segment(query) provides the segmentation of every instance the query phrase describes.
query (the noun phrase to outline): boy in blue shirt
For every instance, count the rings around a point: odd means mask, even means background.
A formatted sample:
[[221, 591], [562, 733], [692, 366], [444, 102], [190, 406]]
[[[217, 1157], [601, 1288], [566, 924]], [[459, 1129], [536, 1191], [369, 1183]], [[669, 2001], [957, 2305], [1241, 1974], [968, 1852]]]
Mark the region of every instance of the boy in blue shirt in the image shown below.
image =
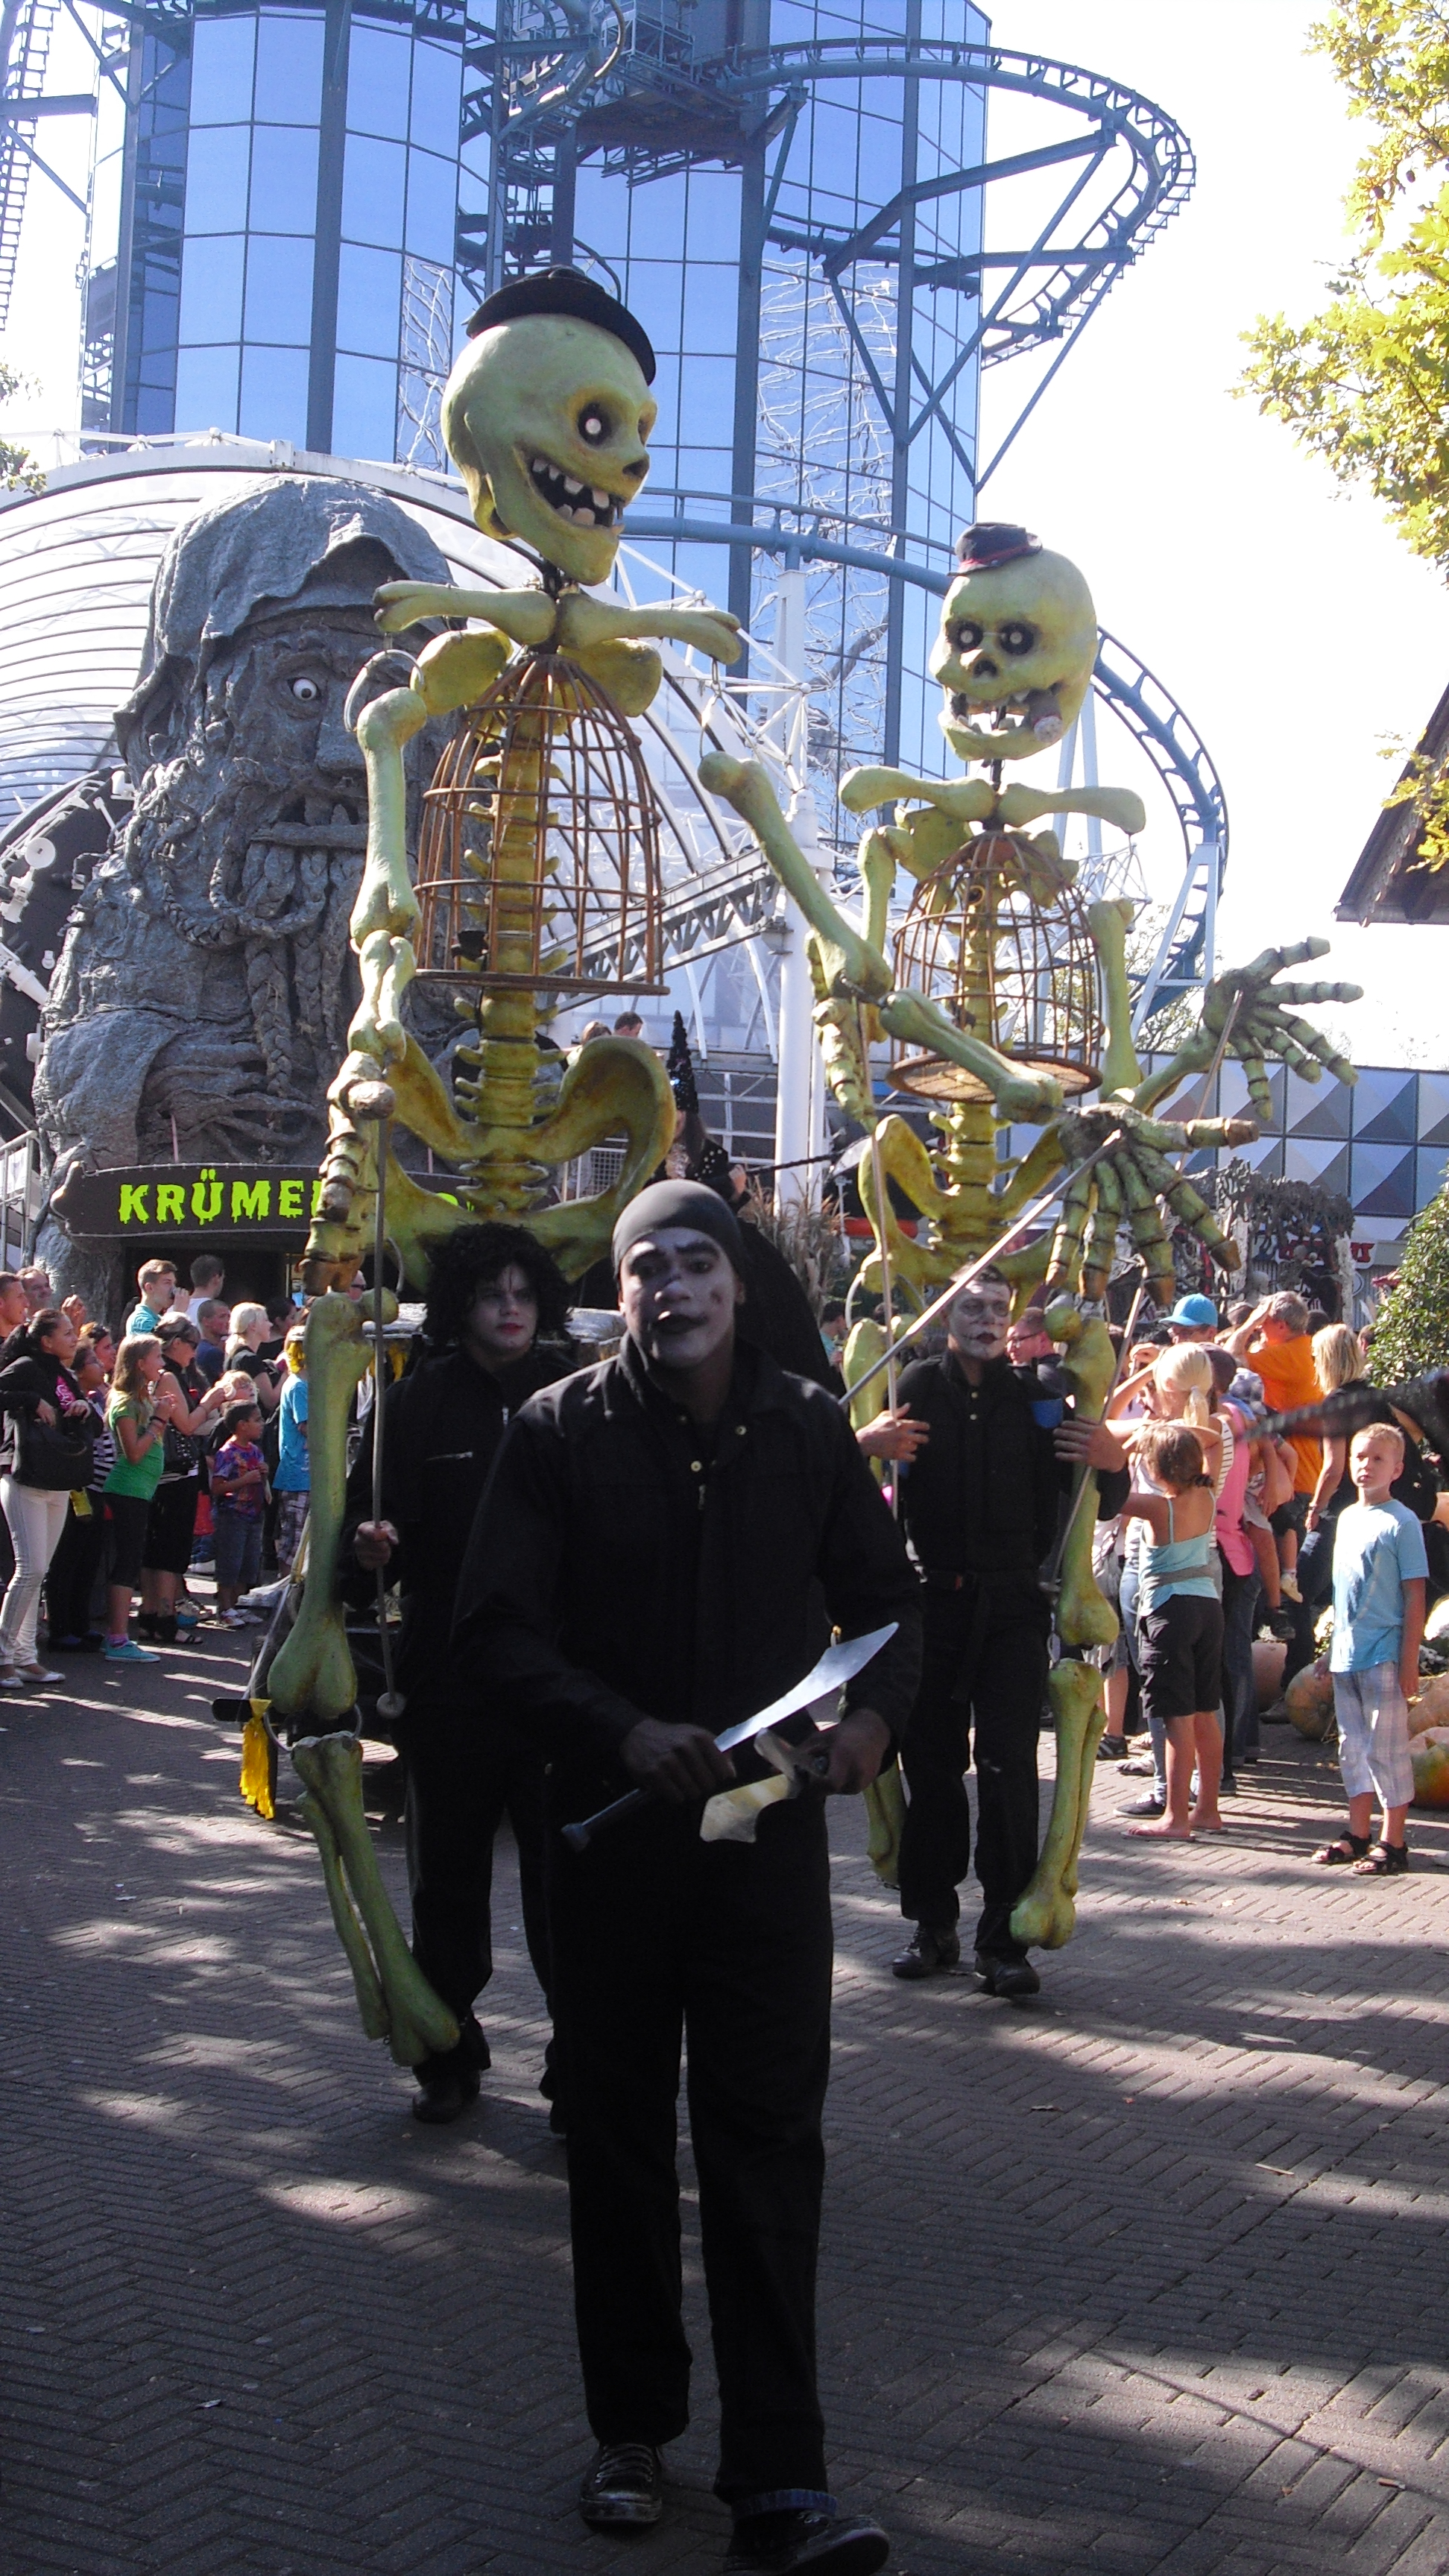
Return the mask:
[[[1334, 1630], [1330, 1655], [1338, 1727], [1340, 1768], [1349, 1804], [1348, 1831], [1313, 1854], [1319, 1866], [1351, 1866], [1358, 1875], [1396, 1875], [1408, 1867], [1404, 1820], [1414, 1791], [1408, 1736], [1407, 1700], [1419, 1692], [1419, 1652], [1426, 1610], [1427, 1559], [1420, 1523], [1389, 1491], [1404, 1464], [1405, 1434], [1392, 1423], [1364, 1428], [1351, 1441], [1350, 1472], [1359, 1501], [1339, 1514], [1335, 1537], [1333, 1567]], [[1382, 1839], [1370, 1850], [1369, 1833], [1375, 1791], [1383, 1811]]]

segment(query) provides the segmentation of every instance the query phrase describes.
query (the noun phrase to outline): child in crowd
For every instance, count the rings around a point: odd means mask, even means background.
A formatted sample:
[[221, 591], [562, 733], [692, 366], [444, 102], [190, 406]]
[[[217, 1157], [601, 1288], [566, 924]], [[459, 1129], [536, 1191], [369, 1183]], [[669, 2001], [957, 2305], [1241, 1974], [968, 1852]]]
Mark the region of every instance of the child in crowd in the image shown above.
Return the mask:
[[279, 1506], [276, 1533], [276, 1553], [279, 1572], [289, 1575], [298, 1550], [310, 1503], [310, 1476], [308, 1442], [308, 1396], [305, 1355], [305, 1327], [299, 1324], [288, 1331], [282, 1350], [288, 1372], [283, 1384], [280, 1403], [278, 1468], [273, 1483]]
[[[1218, 1717], [1222, 1680], [1223, 1615], [1215, 1566], [1215, 1498], [1213, 1480], [1206, 1470], [1204, 1442], [1214, 1436], [1177, 1420], [1150, 1423], [1136, 1442], [1133, 1487], [1124, 1506], [1124, 1517], [1145, 1522], [1148, 1536], [1141, 1550], [1138, 1607], [1138, 1648], [1144, 1711], [1166, 1729], [1166, 1812], [1162, 1819], [1128, 1828], [1146, 1838], [1188, 1840], [1194, 1831], [1222, 1831], [1218, 1802], [1224, 1744]], [[1194, 1766], [1198, 1776], [1198, 1801], [1189, 1813]]]
[[228, 1626], [246, 1626], [253, 1623], [236, 1609], [240, 1594], [260, 1580], [263, 1517], [267, 1498], [267, 1481], [260, 1441], [263, 1423], [260, 1408], [254, 1399], [231, 1405], [223, 1419], [224, 1441], [210, 1462], [210, 1484], [215, 1520], [215, 1560], [218, 1617]]
[[[1392, 1497], [1391, 1487], [1405, 1464], [1405, 1438], [1398, 1425], [1375, 1425], [1356, 1433], [1350, 1448], [1350, 1472], [1358, 1499], [1338, 1515], [1333, 1555], [1334, 1628], [1330, 1657], [1339, 1735], [1339, 1761], [1349, 1809], [1348, 1830], [1312, 1855], [1319, 1866], [1351, 1866], [1359, 1876], [1399, 1874], [1409, 1866], [1404, 1824], [1413, 1789], [1406, 1700], [1418, 1694], [1418, 1663], [1425, 1616], [1428, 1568], [1422, 1529], [1413, 1512]], [[1383, 1813], [1382, 1839], [1371, 1850], [1368, 1837], [1376, 1791]]]
[[161, 1660], [153, 1652], [134, 1643], [128, 1633], [132, 1597], [140, 1583], [151, 1501], [164, 1469], [164, 1418], [157, 1408], [155, 1390], [163, 1370], [162, 1346], [154, 1334], [126, 1334], [117, 1353], [105, 1418], [115, 1444], [115, 1456], [104, 1486], [104, 1508], [111, 1541], [105, 1656], [108, 1660], [150, 1664]]

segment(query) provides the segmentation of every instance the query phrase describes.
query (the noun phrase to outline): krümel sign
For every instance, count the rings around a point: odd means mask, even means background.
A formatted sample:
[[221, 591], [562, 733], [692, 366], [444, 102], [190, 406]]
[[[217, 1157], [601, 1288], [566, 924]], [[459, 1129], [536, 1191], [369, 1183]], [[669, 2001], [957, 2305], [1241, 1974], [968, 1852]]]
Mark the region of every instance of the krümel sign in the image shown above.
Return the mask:
[[52, 1211], [72, 1237], [83, 1239], [134, 1239], [209, 1231], [304, 1237], [323, 1185], [316, 1171], [209, 1163], [159, 1165], [72, 1174], [51, 1202]]

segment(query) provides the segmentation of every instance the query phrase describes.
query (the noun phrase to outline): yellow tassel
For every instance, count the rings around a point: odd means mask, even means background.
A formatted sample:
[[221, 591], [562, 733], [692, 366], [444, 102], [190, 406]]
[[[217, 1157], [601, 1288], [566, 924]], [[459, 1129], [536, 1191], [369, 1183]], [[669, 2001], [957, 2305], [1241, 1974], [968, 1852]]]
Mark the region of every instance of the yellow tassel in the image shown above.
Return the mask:
[[239, 1792], [265, 1821], [275, 1817], [275, 1796], [277, 1776], [277, 1757], [276, 1746], [264, 1722], [265, 1702], [251, 1701], [251, 1713], [244, 1722]]
[[890, 1889], [898, 1886], [900, 1846], [905, 1816], [905, 1801], [899, 1765], [893, 1765], [864, 1790], [864, 1802], [868, 1823], [868, 1855], [881, 1883]]

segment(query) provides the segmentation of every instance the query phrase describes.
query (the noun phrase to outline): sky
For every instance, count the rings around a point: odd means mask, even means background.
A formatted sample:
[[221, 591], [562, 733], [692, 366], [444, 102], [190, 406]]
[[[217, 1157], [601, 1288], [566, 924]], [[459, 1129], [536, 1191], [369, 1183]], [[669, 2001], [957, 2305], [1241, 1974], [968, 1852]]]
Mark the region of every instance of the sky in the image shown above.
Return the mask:
[[[1368, 495], [1342, 492], [1324, 468], [1232, 391], [1245, 359], [1240, 336], [1262, 310], [1303, 318], [1320, 302], [1344, 241], [1342, 198], [1363, 141], [1325, 64], [1308, 50], [1309, 0], [1000, 0], [993, 21], [999, 42], [1086, 64], [1150, 96], [1187, 129], [1199, 169], [1193, 197], [1099, 310], [983, 500], [983, 515], [1024, 520], [1083, 566], [1103, 620], [1162, 678], [1196, 725], [1224, 782], [1232, 829], [1219, 958], [1238, 962], [1268, 944], [1315, 934], [1333, 941], [1325, 972], [1363, 983], [1365, 1001], [1324, 1014], [1361, 1062], [1449, 1063], [1442, 999], [1449, 933], [1336, 924], [1332, 910], [1395, 773], [1382, 745], [1413, 742], [1449, 677], [1449, 604], [1440, 577], [1409, 554]], [[6, 421], [73, 423], [81, 217], [34, 174], [5, 358], [42, 387], [7, 406]], [[80, 121], [42, 126], [39, 147], [83, 196], [89, 143]], [[85, 86], [82, 42], [65, 15], [58, 20], [48, 87]], [[986, 424], [1020, 397], [1009, 366], [986, 377]], [[1159, 811], [1148, 833], [1155, 885], [1175, 846]], [[1098, 751], [1102, 779], [1113, 779], [1114, 729], [1104, 722]], [[1124, 751], [1123, 781], [1140, 774]]]

